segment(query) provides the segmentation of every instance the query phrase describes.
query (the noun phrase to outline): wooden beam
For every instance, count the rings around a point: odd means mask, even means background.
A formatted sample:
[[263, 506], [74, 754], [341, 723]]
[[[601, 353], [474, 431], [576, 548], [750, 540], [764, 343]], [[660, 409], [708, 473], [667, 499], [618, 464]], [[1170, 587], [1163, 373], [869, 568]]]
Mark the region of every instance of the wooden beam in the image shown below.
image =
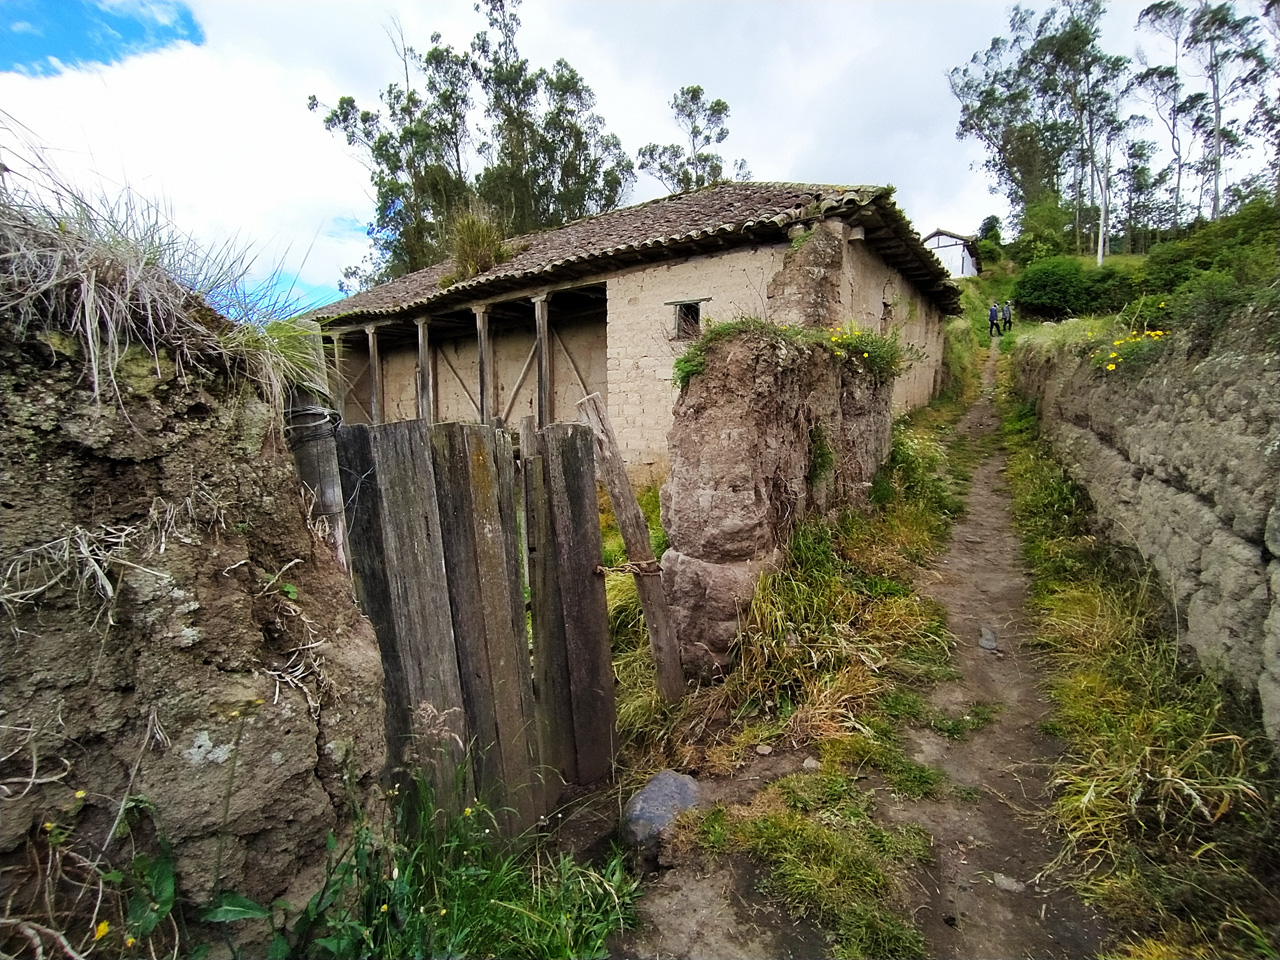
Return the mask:
[[365, 328], [368, 342], [370, 381], [370, 405], [369, 412], [371, 424], [377, 425], [382, 422], [383, 401], [382, 392], [382, 375], [380, 359], [378, 351], [378, 340], [375, 325], [370, 325]]
[[596, 461], [610, 496], [618, 526], [623, 536], [641, 602], [656, 667], [659, 692], [667, 704], [679, 701], [684, 691], [684, 679], [678, 642], [661, 580], [659, 566], [653, 555], [648, 527], [628, 477], [605, 404], [597, 392], [577, 402], [581, 418], [592, 427]]
[[417, 359], [417, 410], [418, 418], [429, 423], [435, 422], [435, 401], [434, 364], [432, 354], [432, 345], [429, 338], [428, 319], [424, 317], [416, 320], [418, 340]]
[[472, 308], [476, 319], [478, 350], [478, 407], [480, 422], [486, 423], [497, 414], [497, 399], [496, 395], [497, 379], [493, 361], [489, 325], [489, 304]]
[[549, 340], [549, 293], [534, 298], [536, 345], [538, 357], [538, 367], [536, 421], [538, 428], [544, 427], [554, 420], [554, 385], [553, 381], [552, 346]]

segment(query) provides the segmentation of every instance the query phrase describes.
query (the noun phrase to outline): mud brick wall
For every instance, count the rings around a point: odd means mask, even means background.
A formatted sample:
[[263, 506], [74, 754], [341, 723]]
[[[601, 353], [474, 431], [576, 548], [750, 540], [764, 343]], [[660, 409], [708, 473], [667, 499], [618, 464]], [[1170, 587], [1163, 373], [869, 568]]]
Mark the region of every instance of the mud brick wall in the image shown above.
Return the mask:
[[1221, 671], [1230, 681], [1259, 695], [1268, 734], [1280, 741], [1280, 493], [1280, 353], [1276, 340], [1280, 316], [1254, 308], [1231, 320], [1206, 351], [1187, 338], [1173, 337], [1157, 362], [1121, 375], [1096, 368], [1087, 357], [1020, 347], [1014, 357], [1018, 392], [1037, 403], [1042, 428], [1073, 478], [1087, 489], [1113, 540], [1134, 544], [1156, 567], [1178, 610], [1182, 639], [1210, 669]]

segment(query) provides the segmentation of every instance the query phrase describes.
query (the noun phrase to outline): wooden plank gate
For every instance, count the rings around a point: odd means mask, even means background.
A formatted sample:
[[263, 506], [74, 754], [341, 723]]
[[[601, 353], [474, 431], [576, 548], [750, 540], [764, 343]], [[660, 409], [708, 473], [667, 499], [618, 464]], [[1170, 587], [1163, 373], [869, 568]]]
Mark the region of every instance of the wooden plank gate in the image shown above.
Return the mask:
[[552, 811], [566, 783], [590, 783], [610, 774], [616, 750], [616, 714], [603, 578], [596, 572], [601, 546], [591, 428], [578, 424], [555, 424], [536, 432], [528, 422], [521, 431], [524, 456], [518, 456], [508, 432], [488, 425], [410, 420], [374, 426], [343, 426], [337, 430], [337, 449], [348, 523], [348, 548], [357, 597], [377, 634], [384, 665], [390, 766], [423, 770], [444, 808], [458, 802], [456, 780], [492, 805], [508, 835], [518, 834]]

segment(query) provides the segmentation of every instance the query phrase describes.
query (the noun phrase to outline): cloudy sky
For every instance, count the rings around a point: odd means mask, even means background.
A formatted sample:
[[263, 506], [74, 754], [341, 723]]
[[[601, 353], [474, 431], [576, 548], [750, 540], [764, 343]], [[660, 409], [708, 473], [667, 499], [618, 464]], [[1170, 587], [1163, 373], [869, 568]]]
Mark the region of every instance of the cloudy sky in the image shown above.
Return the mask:
[[[32, 136], [66, 179], [87, 190], [124, 186], [167, 205], [178, 225], [211, 246], [233, 237], [256, 248], [262, 273], [277, 262], [307, 304], [333, 300], [342, 267], [360, 261], [368, 246], [363, 230], [374, 209], [366, 171], [355, 154], [305, 109], [309, 94], [331, 104], [346, 93], [372, 108], [397, 67], [386, 29], [398, 17], [410, 43], [426, 50], [433, 32], [461, 48], [484, 23], [470, 0], [368, 0], [358, 3], [270, 0], [110, 0], [0, 0], [0, 111], [0, 160], [17, 170]], [[746, 157], [755, 179], [897, 186], [898, 202], [922, 234], [938, 227], [969, 233], [990, 213], [1006, 214], [1004, 200], [989, 193], [978, 146], [955, 140], [958, 106], [949, 93], [945, 74], [1006, 30], [1009, 4], [984, 0], [843, 0], [839, 2], [665, 2], [661, 0], [525, 0], [518, 46], [536, 69], [565, 57], [596, 91], [599, 111], [632, 155], [644, 143], [678, 141], [668, 104], [677, 88], [696, 83], [731, 105], [725, 159]], [[1103, 43], [1114, 52], [1133, 53], [1139, 3], [1111, 1]], [[631, 202], [665, 193], [654, 179], [640, 173]]]

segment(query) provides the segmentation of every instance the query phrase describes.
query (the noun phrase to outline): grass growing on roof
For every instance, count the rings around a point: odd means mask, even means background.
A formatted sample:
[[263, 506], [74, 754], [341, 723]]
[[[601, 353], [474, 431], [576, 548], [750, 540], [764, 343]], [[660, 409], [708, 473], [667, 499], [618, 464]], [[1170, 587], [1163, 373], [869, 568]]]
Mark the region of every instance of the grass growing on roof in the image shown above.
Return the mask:
[[1280, 902], [1275, 893], [1280, 875], [1280, 810], [1274, 748], [1260, 729], [1256, 705], [1234, 701], [1210, 675], [1181, 661], [1171, 612], [1152, 571], [1134, 555], [1089, 536], [1089, 498], [1069, 478], [1036, 433], [1035, 415], [1006, 392], [1002, 394], [1006, 434], [1014, 451], [1006, 474], [1014, 493], [1014, 517], [1026, 540], [1038, 618], [1037, 639], [1053, 663], [1051, 731], [1067, 740], [1068, 751], [1052, 772], [1057, 797], [1052, 812], [1066, 841], [1063, 857], [1087, 864], [1077, 877], [1078, 887], [1132, 937], [1119, 948], [1122, 956], [1276, 956], [1280, 946], [1274, 924]]

